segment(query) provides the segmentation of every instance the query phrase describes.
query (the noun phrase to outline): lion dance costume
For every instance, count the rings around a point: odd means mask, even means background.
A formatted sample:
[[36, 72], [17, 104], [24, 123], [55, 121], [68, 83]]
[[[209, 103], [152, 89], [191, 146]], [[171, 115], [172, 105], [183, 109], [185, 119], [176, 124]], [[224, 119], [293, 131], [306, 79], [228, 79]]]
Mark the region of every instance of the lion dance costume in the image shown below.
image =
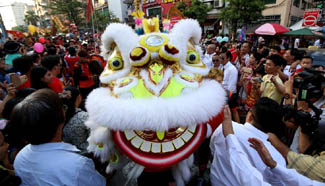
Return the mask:
[[220, 84], [213, 80], [203, 78], [209, 71], [201, 60], [202, 52], [199, 43], [201, 35], [201, 29], [197, 21], [190, 19], [185, 19], [175, 24], [170, 33], [160, 33], [157, 20], [147, 20], [143, 22], [145, 34], [140, 36], [135, 33], [132, 28], [124, 24], [114, 23], [108, 26], [102, 36], [102, 54], [107, 61], [107, 65], [100, 76], [100, 80], [103, 86], [92, 91], [86, 100], [86, 107], [89, 113], [89, 118], [86, 124], [91, 130], [88, 150], [92, 152], [104, 162], [109, 162], [106, 171], [120, 170], [123, 165], [123, 158], [133, 162], [136, 166], [129, 172], [131, 177], [137, 178], [144, 171], [154, 171], [171, 170], [178, 186], [184, 185], [190, 178], [190, 168], [193, 164], [193, 153], [204, 139], [212, 133], [211, 120], [219, 115], [226, 101], [226, 94]]

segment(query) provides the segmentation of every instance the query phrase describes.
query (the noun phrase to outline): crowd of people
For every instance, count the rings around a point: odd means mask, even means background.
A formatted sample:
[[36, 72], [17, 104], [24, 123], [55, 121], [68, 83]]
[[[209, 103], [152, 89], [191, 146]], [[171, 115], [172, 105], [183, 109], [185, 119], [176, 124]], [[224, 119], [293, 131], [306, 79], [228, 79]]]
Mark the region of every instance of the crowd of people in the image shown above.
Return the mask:
[[[219, 81], [228, 93], [232, 93], [228, 102], [230, 109], [228, 115], [232, 133], [234, 137], [226, 137], [222, 135], [223, 131], [222, 127], [217, 128], [212, 137], [210, 143], [213, 159], [211, 165], [210, 178], [212, 185], [324, 185], [325, 172], [323, 168], [325, 164], [324, 157], [324, 139], [325, 113], [324, 66], [320, 65], [313, 65], [313, 57], [306, 55], [306, 51], [293, 48], [284, 48], [277, 45], [269, 46], [262, 42], [255, 45], [249, 42], [217, 42], [217, 38], [211, 38], [202, 42], [202, 47], [205, 51], [203, 62], [211, 69], [208, 77]], [[268, 158], [272, 157], [276, 165], [280, 170], [271, 173], [265, 168], [270, 167], [272, 171], [275, 166], [271, 166], [264, 154], [267, 148]], [[258, 138], [258, 141], [250, 138]], [[262, 159], [258, 158], [259, 154]]]
[[[325, 185], [325, 132], [325, 89], [324, 66], [313, 66], [313, 58], [294, 48], [285, 49], [277, 45], [269, 46], [262, 42], [255, 47], [249, 42], [238, 42], [224, 41], [220, 43], [215, 39], [202, 41], [203, 54], [202, 61], [211, 70], [206, 77], [218, 81], [226, 91], [229, 98], [224, 110], [224, 117], [222, 125], [218, 127], [210, 139], [202, 145], [199, 151], [209, 153], [197, 153], [201, 180], [198, 177], [188, 185]], [[89, 130], [85, 125], [88, 115], [84, 107], [84, 101], [92, 90], [100, 86], [98, 77], [105, 66], [105, 61], [99, 55], [99, 48], [96, 40], [88, 36], [88, 42], [81, 42], [76, 38], [49, 38], [43, 43], [36, 42], [30, 45], [18, 41], [10, 40], [0, 47], [0, 118], [0, 185], [108, 185], [111, 175], [106, 175], [102, 166], [98, 165], [95, 158], [87, 152]], [[43, 46], [43, 50], [35, 49], [38, 43]], [[206, 172], [210, 172], [210, 176], [204, 177]]]

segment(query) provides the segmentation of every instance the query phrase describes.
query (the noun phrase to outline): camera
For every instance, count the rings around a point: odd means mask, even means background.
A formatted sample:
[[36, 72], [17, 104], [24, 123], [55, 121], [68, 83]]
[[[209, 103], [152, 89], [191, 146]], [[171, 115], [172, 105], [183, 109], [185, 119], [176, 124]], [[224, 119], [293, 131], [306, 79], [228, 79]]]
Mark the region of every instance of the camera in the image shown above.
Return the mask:
[[293, 87], [299, 89], [298, 96], [298, 100], [301, 101], [308, 101], [312, 99], [317, 99], [321, 98], [323, 94], [322, 89], [324, 86], [325, 79], [323, 75], [321, 74], [322, 72], [309, 69], [305, 69], [301, 72], [297, 74], [299, 75], [294, 78]]
[[319, 121], [320, 120], [319, 117], [321, 114], [323, 112], [315, 107], [312, 108], [315, 113], [315, 115], [313, 116], [308, 112], [297, 110], [293, 106], [289, 105], [284, 105], [282, 108], [285, 114], [283, 120], [286, 121], [290, 121], [288, 120], [294, 119], [294, 121], [295, 125], [300, 126], [303, 133], [304, 133], [310, 136], [313, 136], [314, 132], [318, 129]]

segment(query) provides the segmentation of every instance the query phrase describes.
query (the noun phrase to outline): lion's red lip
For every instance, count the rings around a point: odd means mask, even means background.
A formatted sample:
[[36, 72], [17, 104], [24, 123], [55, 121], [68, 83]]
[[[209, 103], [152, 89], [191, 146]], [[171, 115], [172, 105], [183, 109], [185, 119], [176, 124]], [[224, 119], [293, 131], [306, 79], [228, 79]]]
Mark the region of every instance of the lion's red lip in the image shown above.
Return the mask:
[[155, 132], [151, 132], [131, 131], [117, 131], [113, 132], [113, 139], [117, 147], [131, 159], [137, 163], [146, 167], [151, 170], [159, 170], [168, 168], [177, 163], [185, 159], [191, 155], [198, 147], [205, 138], [207, 132], [207, 128], [206, 124], [201, 124], [196, 126], [185, 128], [181, 128], [173, 129], [165, 133], [166, 137], [162, 139], [154, 136]]

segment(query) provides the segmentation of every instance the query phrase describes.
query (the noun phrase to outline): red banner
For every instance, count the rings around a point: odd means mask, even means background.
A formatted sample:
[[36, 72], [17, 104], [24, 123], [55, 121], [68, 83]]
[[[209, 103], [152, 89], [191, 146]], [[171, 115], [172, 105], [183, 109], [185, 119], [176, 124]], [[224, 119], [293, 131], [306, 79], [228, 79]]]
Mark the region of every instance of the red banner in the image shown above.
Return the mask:
[[321, 9], [307, 9], [309, 10], [305, 10], [303, 23], [302, 24], [303, 27], [314, 26], [318, 25], [317, 24], [319, 14], [320, 10]]

